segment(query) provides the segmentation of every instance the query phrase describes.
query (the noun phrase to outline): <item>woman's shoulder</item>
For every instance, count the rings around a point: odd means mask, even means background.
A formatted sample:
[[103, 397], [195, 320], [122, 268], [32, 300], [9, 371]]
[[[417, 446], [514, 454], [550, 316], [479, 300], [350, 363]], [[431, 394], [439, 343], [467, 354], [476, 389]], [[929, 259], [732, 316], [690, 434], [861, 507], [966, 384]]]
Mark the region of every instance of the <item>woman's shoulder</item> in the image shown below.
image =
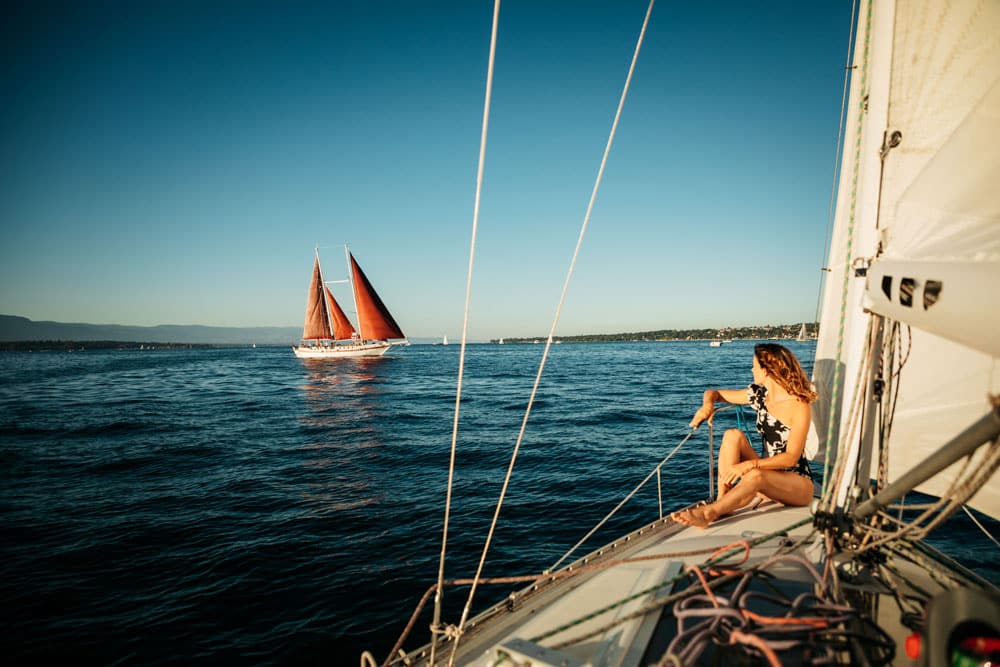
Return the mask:
[[769, 407], [769, 411], [774, 417], [787, 424], [791, 425], [796, 422], [809, 421], [811, 416], [811, 408], [810, 403], [797, 396], [792, 396], [775, 402]]

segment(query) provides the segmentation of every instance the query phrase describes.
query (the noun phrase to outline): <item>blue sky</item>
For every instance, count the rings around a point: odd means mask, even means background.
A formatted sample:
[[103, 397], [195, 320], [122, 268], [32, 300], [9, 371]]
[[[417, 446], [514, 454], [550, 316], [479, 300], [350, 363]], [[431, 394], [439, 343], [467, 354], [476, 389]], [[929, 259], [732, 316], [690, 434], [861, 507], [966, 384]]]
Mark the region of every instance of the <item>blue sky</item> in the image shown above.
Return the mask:
[[[0, 189], [0, 312], [40, 320], [143, 325], [298, 326], [302, 321], [314, 246], [319, 245], [327, 280], [345, 277], [343, 244], [350, 247], [407, 335], [459, 338], [461, 328], [493, 2], [150, 2], [21, 3], [3, 24]], [[653, 14], [557, 334], [800, 322], [814, 317], [826, 230], [851, 11], [850, 2], [735, 2], [673, 3], [660, 0]], [[552, 321], [647, 4], [632, 0], [561, 2], [507, 0], [502, 4], [470, 320], [471, 338], [545, 335]]]

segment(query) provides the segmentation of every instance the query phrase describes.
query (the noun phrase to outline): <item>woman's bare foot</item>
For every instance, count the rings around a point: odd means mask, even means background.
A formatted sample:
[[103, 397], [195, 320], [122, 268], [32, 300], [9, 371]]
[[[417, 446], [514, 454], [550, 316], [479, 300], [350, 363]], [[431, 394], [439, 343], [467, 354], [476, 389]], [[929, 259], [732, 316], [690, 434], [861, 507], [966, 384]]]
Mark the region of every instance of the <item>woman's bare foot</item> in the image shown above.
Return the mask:
[[717, 516], [710, 504], [705, 506], [689, 509], [673, 513], [670, 517], [679, 523], [700, 528], [706, 528]]

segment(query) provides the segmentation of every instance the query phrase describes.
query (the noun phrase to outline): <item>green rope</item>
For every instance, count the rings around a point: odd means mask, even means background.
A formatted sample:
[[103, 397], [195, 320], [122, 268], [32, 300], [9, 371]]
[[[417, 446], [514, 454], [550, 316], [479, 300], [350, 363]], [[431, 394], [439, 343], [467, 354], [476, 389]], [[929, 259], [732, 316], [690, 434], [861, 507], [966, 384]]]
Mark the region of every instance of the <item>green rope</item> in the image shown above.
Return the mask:
[[872, 2], [869, 2], [866, 23], [864, 53], [861, 64], [861, 75], [859, 108], [853, 170], [849, 218], [847, 233], [847, 255], [844, 271], [840, 310], [839, 324], [833, 380], [831, 391], [830, 411], [826, 438], [827, 452], [824, 462], [823, 484], [821, 494], [822, 498], [826, 496], [829, 476], [830, 451], [834, 428], [834, 408], [838, 401], [842, 382], [840, 362], [843, 348], [851, 263], [852, 259], [854, 227], [856, 219], [857, 189], [860, 160], [864, 108], [867, 96], [864, 92], [867, 87], [867, 70], [871, 41]]

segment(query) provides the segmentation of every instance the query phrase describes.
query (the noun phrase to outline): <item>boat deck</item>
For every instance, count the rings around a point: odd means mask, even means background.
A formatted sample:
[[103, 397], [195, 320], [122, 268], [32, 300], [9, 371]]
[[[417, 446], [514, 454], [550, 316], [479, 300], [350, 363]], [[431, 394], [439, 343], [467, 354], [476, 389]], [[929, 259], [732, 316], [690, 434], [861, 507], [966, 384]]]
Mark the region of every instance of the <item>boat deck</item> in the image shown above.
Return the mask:
[[[781, 654], [785, 664], [809, 664], [818, 652], [833, 653], [840, 664], [849, 664], [849, 650], [881, 651], [881, 664], [916, 665], [901, 649], [911, 631], [900, 622], [902, 613], [898, 596], [936, 594], [946, 589], [922, 568], [905, 559], [894, 559], [893, 568], [900, 576], [899, 590], [891, 590], [862, 570], [854, 577], [848, 567], [838, 574], [840, 587], [850, 604], [838, 606], [814, 596], [825, 565], [821, 533], [814, 532], [810, 510], [770, 502], [738, 511], [703, 530], [684, 526], [665, 518], [649, 524], [514, 593], [467, 622], [453, 664], [486, 667], [497, 665], [642, 667], [657, 663], [681, 631], [686, 635], [674, 647], [689, 645], [692, 625], [722, 613], [758, 620], [755, 632], [775, 638], [774, 618], [791, 617], [789, 633], [802, 644]], [[690, 649], [696, 657], [683, 664], [711, 664], [748, 659], [744, 648], [705, 641], [705, 650]], [[429, 658], [428, 645], [395, 660], [393, 664], [426, 665]], [[452, 649], [450, 638], [437, 647], [434, 662], [447, 665]], [[841, 618], [820, 633], [807, 626], [822, 615]], [[727, 578], [708, 595], [701, 587], [699, 572], [707, 579]], [[766, 562], [765, 573], [744, 577], [747, 571]], [[704, 564], [720, 549], [729, 555]], [[714, 604], [735, 611], [713, 612]], [[877, 626], [861, 610], [873, 612]], [[810, 639], [822, 633], [822, 646]], [[738, 585], [740, 595], [730, 596]]]

